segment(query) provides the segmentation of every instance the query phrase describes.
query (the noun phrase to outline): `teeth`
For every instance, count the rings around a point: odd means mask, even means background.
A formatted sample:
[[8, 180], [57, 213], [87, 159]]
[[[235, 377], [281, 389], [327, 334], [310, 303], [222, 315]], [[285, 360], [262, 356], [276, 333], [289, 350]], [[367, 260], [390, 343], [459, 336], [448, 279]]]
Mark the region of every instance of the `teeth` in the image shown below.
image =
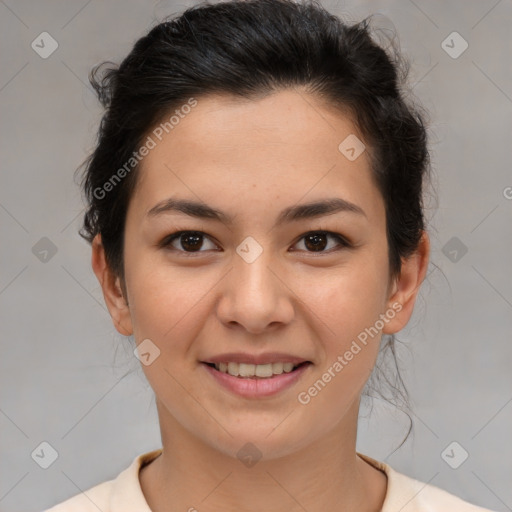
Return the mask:
[[293, 363], [283, 363], [283, 371], [287, 373], [292, 371], [293, 367], [294, 367]]
[[254, 375], [258, 377], [271, 377], [273, 374], [272, 362], [268, 364], [262, 365], [255, 365], [255, 371]]
[[291, 362], [281, 363], [271, 363], [258, 365], [232, 362], [224, 363], [215, 364], [215, 368], [223, 373], [227, 373], [233, 376], [248, 377], [254, 377], [267, 378], [284, 373], [289, 373], [294, 369], [295, 365]]

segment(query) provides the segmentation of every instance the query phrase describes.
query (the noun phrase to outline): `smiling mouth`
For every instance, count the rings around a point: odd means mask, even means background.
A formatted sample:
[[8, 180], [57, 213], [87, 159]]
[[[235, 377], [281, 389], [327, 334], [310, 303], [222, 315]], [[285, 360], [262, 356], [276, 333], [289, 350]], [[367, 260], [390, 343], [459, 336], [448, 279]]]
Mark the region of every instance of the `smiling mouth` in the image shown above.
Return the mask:
[[303, 366], [313, 364], [309, 361], [305, 361], [299, 364], [294, 364], [290, 362], [284, 362], [261, 364], [259, 365], [233, 362], [219, 363], [203, 363], [218, 371], [229, 375], [243, 379], [268, 379], [282, 374], [291, 373]]

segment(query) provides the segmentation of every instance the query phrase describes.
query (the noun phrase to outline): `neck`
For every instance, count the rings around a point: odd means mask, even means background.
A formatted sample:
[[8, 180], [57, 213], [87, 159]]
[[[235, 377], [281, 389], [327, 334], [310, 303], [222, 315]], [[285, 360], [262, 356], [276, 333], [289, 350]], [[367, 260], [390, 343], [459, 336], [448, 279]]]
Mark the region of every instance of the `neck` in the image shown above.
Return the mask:
[[281, 457], [269, 460], [263, 458], [253, 465], [247, 465], [199, 439], [177, 422], [163, 406], [157, 402], [164, 450], [155, 460], [143, 468], [139, 475], [141, 487], [152, 512], [196, 511], [206, 512], [222, 510], [228, 512], [236, 511], [301, 512], [338, 512], [344, 510], [357, 510], [361, 512], [380, 512], [386, 493], [386, 476], [357, 456], [355, 446], [356, 441], [358, 405], [351, 410], [337, 428], [308, 446]]

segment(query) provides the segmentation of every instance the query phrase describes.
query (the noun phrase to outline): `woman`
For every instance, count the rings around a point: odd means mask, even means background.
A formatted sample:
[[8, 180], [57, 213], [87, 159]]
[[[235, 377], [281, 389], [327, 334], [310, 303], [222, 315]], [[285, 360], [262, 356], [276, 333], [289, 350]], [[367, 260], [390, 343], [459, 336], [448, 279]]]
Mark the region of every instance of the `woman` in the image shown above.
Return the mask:
[[82, 235], [92, 243], [92, 264], [117, 331], [134, 337], [144, 372], [155, 393], [163, 448], [139, 456], [120, 475], [54, 507], [50, 511], [146, 512], [243, 510], [248, 511], [476, 511], [483, 510], [431, 485], [418, 482], [355, 450], [360, 397], [374, 366], [381, 342], [406, 326], [428, 266], [429, 240], [424, 224], [422, 195], [430, 164], [423, 118], [400, 94], [401, 60], [388, 54], [371, 39], [367, 21], [349, 27], [313, 2], [296, 3], [286, 0], [248, 0], [196, 6], [175, 19], [158, 25], [137, 43], [121, 65], [91, 79], [106, 110], [100, 129], [98, 143], [86, 166], [83, 184], [89, 203]]

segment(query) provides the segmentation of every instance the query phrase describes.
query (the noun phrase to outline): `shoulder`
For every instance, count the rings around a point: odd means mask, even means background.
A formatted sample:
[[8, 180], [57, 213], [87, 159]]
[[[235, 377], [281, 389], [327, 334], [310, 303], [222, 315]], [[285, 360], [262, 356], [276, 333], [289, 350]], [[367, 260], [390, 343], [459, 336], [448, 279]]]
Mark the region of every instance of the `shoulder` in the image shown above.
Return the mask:
[[99, 484], [58, 504], [42, 512], [98, 512], [98, 510], [105, 512], [110, 512], [111, 510], [109, 503], [112, 491], [114, 480], [110, 480]]
[[458, 497], [432, 485], [419, 481], [398, 472], [386, 464], [375, 460], [367, 456], [357, 453], [361, 458], [386, 474], [388, 481], [388, 487], [384, 503], [383, 504], [382, 512], [394, 512], [398, 510], [402, 512], [493, 512], [488, 509], [482, 508], [467, 502]]
[[161, 454], [162, 448], [136, 456], [129, 467], [125, 469], [114, 479], [102, 482], [42, 512], [98, 512], [98, 510], [105, 512], [151, 512], [142, 492], [139, 479], [140, 468]]

